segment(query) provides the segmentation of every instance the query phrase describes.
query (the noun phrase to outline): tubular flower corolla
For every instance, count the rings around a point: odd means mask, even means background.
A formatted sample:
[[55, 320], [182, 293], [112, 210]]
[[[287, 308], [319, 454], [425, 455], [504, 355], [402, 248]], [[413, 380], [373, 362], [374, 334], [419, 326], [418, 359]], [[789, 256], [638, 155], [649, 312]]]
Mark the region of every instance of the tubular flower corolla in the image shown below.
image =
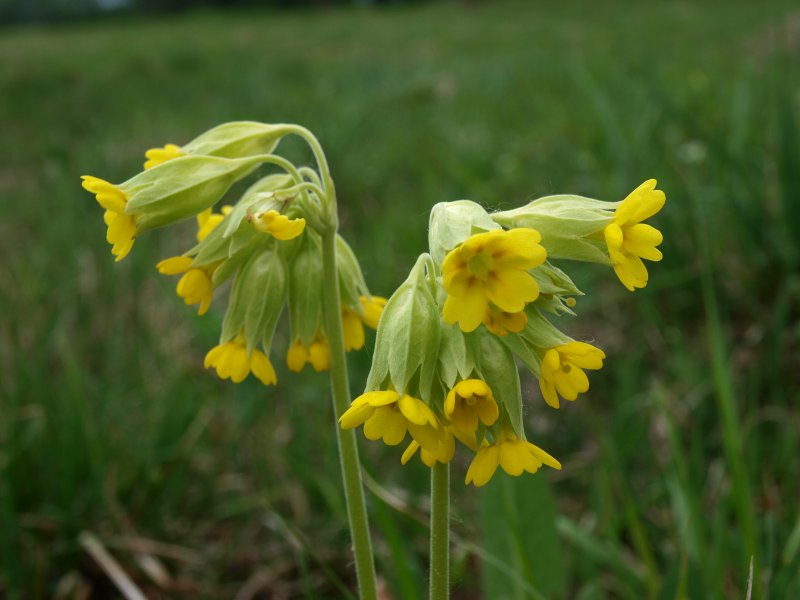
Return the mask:
[[619, 279], [628, 290], [633, 291], [646, 286], [648, 279], [648, 272], [642, 260], [661, 261], [662, 253], [656, 248], [664, 241], [660, 230], [642, 222], [660, 211], [665, 203], [665, 195], [663, 191], [655, 189], [656, 179], [650, 179], [641, 184], [622, 201], [615, 211], [613, 220], [603, 231], [609, 254], [614, 269]]
[[112, 253], [118, 261], [122, 260], [130, 251], [134, 243], [137, 231], [135, 216], [124, 213], [128, 199], [127, 195], [115, 185], [96, 177], [85, 175], [82, 179], [82, 187], [95, 195], [97, 202], [105, 209], [104, 221], [108, 229], [106, 239], [112, 246]]
[[201, 267], [192, 267], [193, 259], [187, 256], [174, 256], [161, 261], [155, 265], [160, 274], [173, 275], [183, 274], [176, 287], [177, 294], [188, 305], [198, 304], [198, 315], [204, 315], [210, 306], [213, 296], [214, 286], [211, 277], [214, 269], [207, 266]]
[[485, 485], [492, 477], [499, 465], [508, 475], [519, 476], [524, 472], [535, 473], [543, 464], [561, 470], [561, 464], [546, 452], [533, 444], [519, 438], [513, 433], [509, 431], [501, 431], [497, 439], [491, 444], [486, 444], [478, 450], [468, 469], [465, 480], [466, 485], [472, 483], [477, 487]]
[[173, 159], [186, 155], [182, 151], [180, 147], [174, 144], [166, 144], [165, 146], [148, 149], [145, 153], [146, 160], [144, 163], [143, 168], [146, 170]]
[[290, 370], [294, 372], [298, 372], [302, 371], [306, 364], [310, 363], [316, 372], [320, 372], [327, 371], [330, 367], [330, 350], [327, 338], [322, 333], [318, 333], [309, 346], [305, 346], [300, 339], [294, 341], [289, 348], [287, 352], [287, 365]]
[[548, 349], [544, 355], [541, 365], [539, 381], [542, 394], [547, 404], [555, 408], [559, 408], [559, 394], [566, 400], [574, 401], [580, 393], [586, 392], [589, 388], [589, 381], [583, 369], [590, 369], [594, 370], [602, 368], [605, 352], [585, 342], [570, 342], [565, 344]]
[[243, 337], [239, 335], [234, 339], [214, 347], [206, 354], [204, 362], [205, 368], [214, 368], [218, 376], [223, 379], [230, 378], [233, 383], [240, 383], [251, 373], [265, 385], [273, 385], [277, 383], [277, 379], [275, 371], [267, 356], [260, 349], [255, 349], [249, 354]]
[[304, 218], [298, 218], [292, 219], [274, 210], [270, 210], [265, 212], [252, 215], [250, 219], [256, 229], [262, 232], [270, 234], [277, 239], [283, 241], [292, 239], [300, 236], [305, 228], [306, 222]]
[[489, 426], [495, 423], [499, 416], [499, 410], [490, 388], [484, 381], [477, 379], [468, 379], [459, 382], [447, 395], [444, 404], [444, 410], [445, 414], [452, 424], [455, 430], [465, 434], [474, 434], [478, 426], [479, 419], [484, 425]]
[[435, 414], [423, 401], [408, 395], [401, 395], [394, 390], [367, 392], [355, 399], [339, 419], [340, 426], [344, 429], [351, 429], [362, 425], [365, 437], [371, 440], [381, 439], [388, 445], [396, 445], [402, 443], [407, 431], [422, 448], [434, 453], [438, 452], [440, 443], [439, 427]]
[[483, 323], [490, 332], [498, 336], [504, 336], [510, 333], [519, 333], [524, 329], [528, 321], [527, 315], [522, 311], [513, 313], [505, 312], [493, 305], [489, 305], [483, 319]]
[[491, 303], [508, 314], [522, 311], [527, 303], [534, 301], [539, 295], [539, 286], [527, 271], [542, 264], [546, 257], [546, 251], [539, 243], [541, 237], [537, 231], [524, 228], [508, 230], [494, 230], [474, 235], [448, 253], [442, 264], [443, 283], [447, 296], [442, 314], [447, 324], [458, 322], [461, 329], [467, 333], [479, 327]]
[[198, 229], [196, 236], [198, 242], [202, 242], [222, 221], [232, 210], [233, 206], [226, 205], [221, 208], [221, 213], [214, 213], [212, 208], [210, 208], [198, 214], [196, 218]]
[[356, 310], [346, 306], [342, 308], [342, 318], [345, 347], [346, 351], [359, 350], [364, 346], [365, 338], [364, 325], [376, 330], [380, 315], [387, 301], [385, 298], [374, 296], [370, 297], [360, 296], [359, 301], [362, 312], [360, 315]]
[[455, 451], [455, 437], [450, 426], [440, 424], [437, 433], [439, 441], [438, 446], [436, 451], [430, 451], [422, 447], [416, 440], [412, 440], [404, 452], [401, 458], [401, 464], [405, 465], [416, 453], [421, 448], [420, 457], [423, 463], [431, 469], [438, 462], [448, 464], [453, 458]]

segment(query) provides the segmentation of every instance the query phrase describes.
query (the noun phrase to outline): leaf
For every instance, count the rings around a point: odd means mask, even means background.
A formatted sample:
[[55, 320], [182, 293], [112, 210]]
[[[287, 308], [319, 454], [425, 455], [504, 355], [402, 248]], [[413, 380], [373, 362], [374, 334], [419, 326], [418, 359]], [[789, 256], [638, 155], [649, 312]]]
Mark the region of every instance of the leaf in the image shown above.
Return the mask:
[[[567, 571], [561, 542], [556, 527], [556, 508], [548, 479], [541, 474], [510, 477], [500, 471], [480, 493], [480, 523], [484, 533], [483, 546], [488, 553], [499, 559], [499, 563], [485, 561], [483, 565], [483, 597], [495, 600], [525, 600], [529, 598], [564, 598], [567, 587]], [[501, 568], [500, 564], [512, 568]]]

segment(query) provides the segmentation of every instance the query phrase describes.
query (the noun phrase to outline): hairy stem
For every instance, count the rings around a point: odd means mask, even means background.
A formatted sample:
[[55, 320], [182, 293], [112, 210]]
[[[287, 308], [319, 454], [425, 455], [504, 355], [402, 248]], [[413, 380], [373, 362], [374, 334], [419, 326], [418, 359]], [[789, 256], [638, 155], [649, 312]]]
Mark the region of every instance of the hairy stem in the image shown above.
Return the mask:
[[349, 387], [342, 327], [335, 239], [337, 230], [333, 229], [322, 234], [324, 302], [325, 325], [331, 353], [331, 379], [334, 415], [344, 487], [353, 547], [360, 598], [364, 600], [377, 600], [376, 581], [370, 535], [355, 434], [353, 430], [342, 430], [338, 424], [338, 418], [349, 406]]
[[450, 477], [449, 464], [437, 462], [431, 470], [431, 508], [430, 567], [429, 596], [430, 600], [445, 600], [449, 598], [449, 497]]

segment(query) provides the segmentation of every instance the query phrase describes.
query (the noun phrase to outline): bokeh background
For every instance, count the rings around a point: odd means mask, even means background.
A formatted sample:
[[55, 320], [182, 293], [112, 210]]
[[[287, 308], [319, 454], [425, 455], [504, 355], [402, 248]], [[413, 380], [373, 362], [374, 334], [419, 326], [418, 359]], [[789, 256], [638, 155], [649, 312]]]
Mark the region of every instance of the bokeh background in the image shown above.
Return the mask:
[[[149, 598], [347, 598], [354, 586], [326, 376], [285, 370], [286, 329], [280, 329], [274, 346], [279, 386], [223, 383], [201, 367], [204, 353], [217, 342], [224, 299], [200, 319], [174, 295], [174, 280], [157, 275], [153, 264], [190, 244], [193, 226], [145, 235], [127, 260], [114, 264], [104, 237], [101, 210], [78, 183], [82, 173], [120, 182], [139, 171], [144, 148], [188, 140], [221, 121], [299, 122], [316, 132], [327, 152], [339, 190], [343, 231], [360, 257], [373, 293], [389, 295], [426, 245], [427, 213], [437, 201], [470, 198], [492, 208], [510, 208], [542, 195], [564, 191], [615, 201], [652, 176], [669, 199], [653, 223], [665, 233], [664, 261], [652, 266], [649, 286], [631, 295], [606, 268], [564, 265], [587, 295], [578, 304], [579, 319], [563, 323], [575, 338], [592, 340], [609, 354], [605, 369], [592, 375], [590, 393], [556, 411], [545, 406], [533, 381], [525, 379], [526, 418], [532, 439], [563, 461], [564, 469], [515, 479], [500, 475], [482, 491], [461, 485], [469, 456], [459, 454], [453, 464], [453, 597], [462, 598], [744, 598], [753, 556], [753, 598], [800, 598], [800, 85], [800, 14], [792, 0], [654, 3], [613, 0], [602, 2], [497, 1], [277, 7], [173, 4], [174, 12], [158, 13], [158, 3], [105, 3], [120, 10], [97, 14], [92, 3], [2, 3], [0, 45], [0, 598], [118, 598], [120, 593], [88, 549], [104, 548]], [[421, 599], [426, 584], [428, 472], [418, 461], [401, 468], [399, 450], [360, 440], [379, 570], [387, 599]], [[359, 391], [369, 366], [369, 350], [350, 355], [353, 394]], [[294, 158], [311, 161], [296, 144]]]

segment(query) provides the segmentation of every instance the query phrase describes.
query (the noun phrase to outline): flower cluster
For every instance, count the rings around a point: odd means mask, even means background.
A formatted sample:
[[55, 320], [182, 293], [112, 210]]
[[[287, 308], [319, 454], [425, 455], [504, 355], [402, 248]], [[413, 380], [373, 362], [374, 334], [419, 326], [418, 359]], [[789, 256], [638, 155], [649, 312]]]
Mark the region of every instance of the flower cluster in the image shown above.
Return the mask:
[[[113, 184], [92, 176], [83, 176], [83, 187], [93, 194], [105, 212], [107, 237], [117, 261], [129, 254], [138, 235], [147, 230], [196, 218], [196, 244], [181, 255], [168, 257], [155, 265], [163, 275], [180, 276], [175, 292], [188, 305], [196, 305], [199, 316], [207, 313], [218, 289], [230, 281], [230, 290], [219, 343], [207, 353], [204, 364], [222, 378], [239, 383], [251, 373], [265, 385], [276, 384], [277, 376], [269, 357], [274, 331], [284, 308], [288, 308], [291, 338], [286, 357], [288, 369], [300, 372], [308, 362], [317, 372], [330, 368], [330, 352], [322, 317], [322, 256], [319, 228], [325, 225], [327, 196], [319, 173], [307, 167], [300, 169], [275, 152], [282, 137], [299, 132], [298, 126], [236, 121], [213, 128], [183, 146], [172, 144], [147, 150], [143, 171], [122, 184]], [[386, 300], [370, 294], [358, 262], [344, 238], [336, 237], [343, 326], [347, 350], [359, 350], [365, 343], [364, 325], [376, 329]], [[276, 166], [280, 171], [258, 178], [234, 203], [222, 205], [217, 213], [213, 207], [226, 196], [233, 185], [264, 165]]]
[[541, 395], [548, 407], [559, 408], [561, 399], [573, 401], [590, 389], [587, 371], [602, 369], [605, 353], [590, 343], [572, 339], [555, 326], [553, 318], [575, 314], [576, 297], [582, 295], [568, 275], [549, 260], [561, 258], [611, 265], [623, 285], [631, 291], [647, 284], [648, 273], [641, 259], [660, 260], [661, 232], [641, 222], [658, 212], [664, 204], [665, 196], [650, 179], [617, 203], [565, 195], [544, 197], [516, 210], [490, 214], [472, 201], [441, 203], [432, 209], [429, 232], [430, 253], [421, 255], [407, 279], [390, 298], [378, 328], [375, 354], [366, 390], [339, 419], [344, 429], [362, 426], [366, 438], [397, 446], [410, 436], [410, 442], [400, 460], [405, 464], [419, 451], [422, 462], [428, 466], [452, 461], [458, 441], [474, 454], [464, 481], [480, 487], [488, 482], [499, 467], [512, 476], [535, 472], [543, 465], [560, 470], [560, 462], [526, 439], [518, 359], [537, 377]]

